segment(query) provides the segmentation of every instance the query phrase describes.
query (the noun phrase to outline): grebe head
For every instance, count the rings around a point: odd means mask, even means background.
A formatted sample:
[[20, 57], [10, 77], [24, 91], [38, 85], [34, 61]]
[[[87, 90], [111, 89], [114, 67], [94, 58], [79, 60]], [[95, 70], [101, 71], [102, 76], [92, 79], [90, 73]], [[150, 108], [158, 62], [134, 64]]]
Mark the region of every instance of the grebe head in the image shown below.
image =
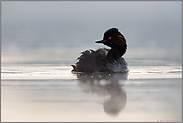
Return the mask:
[[119, 32], [117, 28], [111, 28], [109, 29], [104, 33], [103, 40], [94, 42], [97, 43], [103, 43], [103, 44], [108, 46], [112, 48], [122, 48], [126, 47], [126, 40], [124, 36]]

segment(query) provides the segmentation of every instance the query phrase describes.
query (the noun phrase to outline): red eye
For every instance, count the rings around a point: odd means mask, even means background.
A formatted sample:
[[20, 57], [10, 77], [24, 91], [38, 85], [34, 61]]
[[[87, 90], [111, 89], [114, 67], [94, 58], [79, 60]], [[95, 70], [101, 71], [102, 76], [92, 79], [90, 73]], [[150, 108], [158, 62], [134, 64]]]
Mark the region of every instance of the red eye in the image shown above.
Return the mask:
[[112, 38], [110, 37], [107, 39], [110, 40]]

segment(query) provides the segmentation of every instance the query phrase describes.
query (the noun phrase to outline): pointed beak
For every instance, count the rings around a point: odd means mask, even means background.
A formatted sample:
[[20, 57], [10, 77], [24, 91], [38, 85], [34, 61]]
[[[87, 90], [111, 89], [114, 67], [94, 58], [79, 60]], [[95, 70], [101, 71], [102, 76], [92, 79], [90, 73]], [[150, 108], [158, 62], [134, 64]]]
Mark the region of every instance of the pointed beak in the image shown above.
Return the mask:
[[94, 43], [104, 43], [108, 40], [102, 40], [101, 41], [97, 41]]

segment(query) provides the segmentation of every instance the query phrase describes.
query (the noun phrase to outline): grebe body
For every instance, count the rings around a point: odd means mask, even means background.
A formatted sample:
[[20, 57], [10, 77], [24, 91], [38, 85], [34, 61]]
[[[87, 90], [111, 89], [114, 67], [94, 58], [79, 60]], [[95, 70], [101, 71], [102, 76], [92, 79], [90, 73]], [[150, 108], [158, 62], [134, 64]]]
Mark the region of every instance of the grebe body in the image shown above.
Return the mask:
[[105, 45], [109, 46], [111, 49], [104, 48], [100, 48], [95, 51], [90, 49], [91, 50], [88, 50], [81, 52], [81, 56], [77, 58], [78, 62], [77, 61], [76, 65], [72, 65], [73, 67], [72, 73], [73, 72], [129, 72], [127, 63], [123, 57], [122, 57], [125, 53], [127, 49], [127, 46], [125, 37], [119, 32], [117, 28], [111, 28], [105, 32], [102, 40], [101, 41], [97, 41], [94, 43], [102, 43]]

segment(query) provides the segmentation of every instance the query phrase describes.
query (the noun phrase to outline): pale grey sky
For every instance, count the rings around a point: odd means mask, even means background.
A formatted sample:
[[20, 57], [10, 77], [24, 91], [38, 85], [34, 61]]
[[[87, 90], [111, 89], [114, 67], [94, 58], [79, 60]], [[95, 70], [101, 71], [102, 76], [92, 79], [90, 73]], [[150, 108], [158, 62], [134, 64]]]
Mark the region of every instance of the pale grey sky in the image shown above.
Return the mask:
[[181, 25], [182, 21], [181, 14], [181, 1], [146, 1], [148, 2], [140, 1], [100, 1], [102, 2], [94, 1], [68, 1], [70, 2], [64, 1], [38, 1], [14, 1], [16, 2], [8, 1], [2, 1], [1, 7], [2, 27], [2, 48], [11, 47], [79, 47], [90, 46], [91, 48], [96, 46], [95, 41], [102, 39], [104, 32], [111, 27], [117, 27], [126, 38], [127, 39], [128, 47], [166, 47], [181, 48]]

